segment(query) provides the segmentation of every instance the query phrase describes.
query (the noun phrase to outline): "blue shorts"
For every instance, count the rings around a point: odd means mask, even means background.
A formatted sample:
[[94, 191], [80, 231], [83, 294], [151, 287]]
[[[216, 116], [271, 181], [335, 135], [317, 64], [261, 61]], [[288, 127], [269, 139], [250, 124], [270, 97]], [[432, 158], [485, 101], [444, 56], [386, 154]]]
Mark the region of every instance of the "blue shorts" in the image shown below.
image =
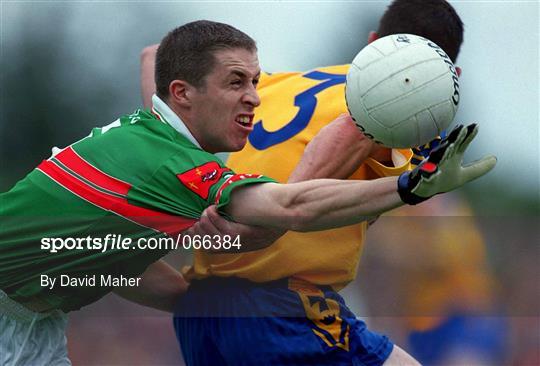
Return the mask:
[[342, 297], [328, 286], [315, 286], [299, 280], [289, 279], [260, 284], [237, 278], [211, 278], [192, 282], [187, 293], [178, 303], [173, 325], [187, 366], [212, 365], [382, 365], [392, 351], [393, 345], [387, 338], [368, 330], [364, 322], [360, 321], [346, 306]]

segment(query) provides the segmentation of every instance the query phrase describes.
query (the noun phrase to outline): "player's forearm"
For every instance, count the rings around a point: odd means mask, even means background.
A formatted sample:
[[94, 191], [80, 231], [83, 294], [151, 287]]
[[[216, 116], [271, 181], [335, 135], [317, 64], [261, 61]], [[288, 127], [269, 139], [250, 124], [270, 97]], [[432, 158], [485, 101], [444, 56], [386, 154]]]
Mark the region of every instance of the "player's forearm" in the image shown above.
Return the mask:
[[114, 292], [118, 295], [128, 300], [142, 305], [169, 312], [173, 312], [176, 303], [181, 295], [187, 290], [188, 284], [180, 273], [165, 262], [161, 260], [150, 265], [142, 275], [139, 286], [115, 288]]
[[[345, 181], [327, 180], [319, 181], [315, 184], [308, 182], [298, 190], [296, 197], [291, 201], [289, 206], [296, 212], [300, 214], [300, 219], [294, 219], [292, 230], [301, 231], [312, 231], [344, 226], [364, 221], [403, 204], [397, 192], [397, 180], [394, 176], [371, 181]], [[301, 216], [307, 213], [305, 219]]]
[[[472, 123], [466, 127], [458, 125], [425, 160], [413, 170], [402, 174], [399, 178], [391, 177], [368, 181], [339, 181], [327, 180], [303, 182], [290, 185], [275, 185], [268, 184], [254, 190], [263, 193], [267, 190], [270, 207], [275, 200], [277, 206], [281, 205], [281, 209], [274, 212], [283, 213], [282, 225], [275, 215], [269, 215], [273, 225], [299, 231], [312, 231], [351, 224], [382, 213], [399, 206], [404, 202], [411, 204], [418, 204], [437, 194], [451, 191], [486, 174], [496, 165], [497, 159], [493, 156], [488, 156], [467, 165], [462, 165], [463, 155], [478, 131], [478, 125]], [[249, 204], [257, 204], [256, 195]]]
[[155, 62], [157, 49], [159, 45], [155, 44], [144, 48], [141, 53], [141, 71], [140, 69], [141, 77], [141, 89], [143, 104], [145, 108], [150, 107], [152, 103], [151, 100], [152, 96], [155, 92], [156, 88], [155, 83], [155, 77], [154, 73], [155, 67]]
[[246, 224], [268, 226], [297, 231], [314, 231], [349, 225], [360, 222], [399, 206], [403, 204], [397, 192], [397, 177], [390, 177], [369, 181], [316, 180], [284, 185], [271, 184], [249, 187], [241, 189], [237, 193], [233, 192], [232, 200], [226, 210], [237, 221]]

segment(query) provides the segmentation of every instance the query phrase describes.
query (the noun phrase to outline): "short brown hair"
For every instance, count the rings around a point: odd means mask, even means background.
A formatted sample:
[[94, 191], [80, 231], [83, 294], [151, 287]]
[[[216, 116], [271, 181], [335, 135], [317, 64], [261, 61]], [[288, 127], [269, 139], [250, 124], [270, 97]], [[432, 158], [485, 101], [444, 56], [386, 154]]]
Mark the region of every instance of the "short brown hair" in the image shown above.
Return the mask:
[[206, 77], [212, 70], [215, 64], [214, 52], [224, 49], [241, 48], [256, 52], [256, 43], [251, 37], [239, 30], [227, 24], [204, 20], [200, 20], [183, 25], [169, 32], [161, 42], [156, 55], [155, 78], [157, 95], [163, 99], [169, 96], [169, 85], [174, 80], [183, 80], [198, 88], [204, 87]]
[[382, 37], [393, 34], [402, 33], [406, 33], [413, 34], [427, 38], [434, 42], [443, 49], [455, 63], [463, 40], [463, 24], [460, 18], [452, 6], [446, 0], [395, 0], [389, 6], [381, 19], [379, 24], [378, 35]]

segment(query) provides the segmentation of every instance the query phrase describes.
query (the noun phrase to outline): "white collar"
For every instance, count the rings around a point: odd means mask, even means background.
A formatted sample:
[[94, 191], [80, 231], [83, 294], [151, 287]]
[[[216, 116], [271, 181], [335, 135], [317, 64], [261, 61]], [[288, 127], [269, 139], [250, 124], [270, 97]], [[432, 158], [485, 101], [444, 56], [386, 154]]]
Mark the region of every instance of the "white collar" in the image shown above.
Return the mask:
[[163, 123], [166, 123], [173, 127], [174, 129], [184, 136], [191, 142], [198, 147], [202, 149], [201, 146], [195, 138], [191, 133], [185, 124], [175, 112], [162, 100], [155, 94], [152, 97], [152, 110], [158, 117]]

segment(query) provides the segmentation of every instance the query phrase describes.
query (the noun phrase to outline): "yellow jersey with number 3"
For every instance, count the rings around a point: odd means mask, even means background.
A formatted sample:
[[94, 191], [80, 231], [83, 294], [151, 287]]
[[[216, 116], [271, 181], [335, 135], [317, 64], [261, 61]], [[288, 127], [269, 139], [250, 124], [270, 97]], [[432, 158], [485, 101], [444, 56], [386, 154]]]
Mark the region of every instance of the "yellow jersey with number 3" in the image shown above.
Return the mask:
[[[245, 148], [241, 151], [230, 155], [227, 165], [235, 170], [266, 175], [284, 184], [299, 161], [306, 146], [321, 128], [343, 113], [347, 113], [344, 95], [345, 77], [350, 65], [340, 65], [316, 69], [305, 73], [295, 72], [263, 74], [258, 87], [262, 105], [256, 109], [254, 129]], [[320, 285], [333, 285], [337, 290], [354, 279], [362, 248], [368, 223], [363, 223], [338, 229], [309, 233], [289, 232], [266, 249], [245, 253], [210, 254], [202, 251], [195, 251], [194, 265], [187, 273], [188, 279], [216, 276], [237, 276], [257, 282], [265, 282], [287, 277], [294, 277]], [[385, 176], [398, 175], [410, 168], [411, 151], [399, 150], [402, 159], [398, 167], [388, 167], [368, 158], [350, 179], [372, 179]]]

